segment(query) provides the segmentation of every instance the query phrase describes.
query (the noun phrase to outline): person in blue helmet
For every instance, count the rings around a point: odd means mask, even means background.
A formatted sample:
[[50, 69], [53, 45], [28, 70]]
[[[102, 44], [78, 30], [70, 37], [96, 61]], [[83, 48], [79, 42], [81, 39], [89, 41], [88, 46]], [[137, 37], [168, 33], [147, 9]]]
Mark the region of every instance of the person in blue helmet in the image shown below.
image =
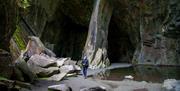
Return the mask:
[[87, 78], [87, 70], [89, 66], [89, 62], [88, 61], [87, 56], [84, 56], [83, 60], [82, 61], [82, 73], [85, 79]]

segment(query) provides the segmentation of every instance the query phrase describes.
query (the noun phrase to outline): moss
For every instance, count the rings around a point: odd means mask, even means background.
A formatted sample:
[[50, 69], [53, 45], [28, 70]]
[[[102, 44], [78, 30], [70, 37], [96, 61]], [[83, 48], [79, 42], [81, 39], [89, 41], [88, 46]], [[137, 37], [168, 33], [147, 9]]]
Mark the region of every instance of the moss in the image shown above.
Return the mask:
[[37, 79], [41, 80], [48, 80], [50, 78], [46, 77], [42, 77]]
[[30, 1], [28, 0], [19, 0], [18, 3], [19, 7], [21, 7], [25, 9], [29, 7], [30, 5]]
[[23, 38], [21, 36], [21, 29], [17, 24], [16, 29], [16, 30], [13, 36], [13, 38], [15, 41], [17, 45], [20, 50], [24, 50], [26, 48], [25, 43], [23, 40]]
[[0, 76], [0, 80], [7, 80], [7, 78]]

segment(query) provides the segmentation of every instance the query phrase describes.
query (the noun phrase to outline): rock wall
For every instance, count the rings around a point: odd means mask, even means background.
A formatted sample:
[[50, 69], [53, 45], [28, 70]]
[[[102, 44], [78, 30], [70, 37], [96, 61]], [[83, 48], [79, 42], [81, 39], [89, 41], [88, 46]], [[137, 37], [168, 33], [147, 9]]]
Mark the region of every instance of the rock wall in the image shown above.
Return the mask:
[[16, 1], [14, 0], [9, 0], [3, 1], [5, 0], [0, 0], [0, 21], [1, 19], [0, 24], [0, 76], [8, 78], [10, 78], [11, 75], [13, 70], [11, 66], [12, 66], [12, 57], [10, 53], [10, 47], [9, 49], [10, 41], [10, 40], [15, 30], [17, 21], [17, 8]]
[[0, 24], [0, 32], [1, 30], [0, 37], [0, 49], [5, 49], [3, 50], [9, 51], [9, 47], [10, 43], [9, 42], [15, 30], [16, 26], [17, 18], [16, 19], [17, 13], [17, 8], [16, 1], [6, 0], [7, 1], [1, 0], [0, 1], [0, 21], [1, 19]]
[[[21, 10], [20, 15], [19, 27], [20, 27], [20, 36], [23, 40], [25, 38], [24, 36], [28, 37], [30, 35], [39, 36], [45, 45], [45, 46], [52, 50], [60, 57], [72, 57], [72, 59], [77, 60], [81, 59], [81, 56], [83, 48], [85, 44], [85, 42], [87, 35], [88, 25], [90, 18], [91, 13], [92, 9], [93, 3], [92, 1], [87, 1], [81, 0], [77, 2], [76, 0], [67, 1], [57, 0], [31, 0], [30, 2], [30, 6], [25, 10]], [[18, 49], [20, 52], [21, 48], [16, 48], [16, 46], [15, 46], [11, 48], [15, 50]], [[25, 39], [25, 43], [23, 44], [27, 44], [27, 39]]]
[[93, 68], [106, 67], [109, 63], [109, 59], [107, 57], [107, 45], [108, 27], [112, 14], [112, 6], [107, 2], [109, 1], [101, 0], [96, 0], [96, 4], [93, 11], [91, 18], [90, 24], [89, 27], [88, 36], [86, 42], [86, 44], [84, 50], [84, 55], [86, 55], [87, 56], [90, 63], [90, 67]]
[[[60, 57], [71, 57], [75, 60], [80, 60], [83, 55], [85, 54], [89, 56], [89, 60], [91, 61], [93, 65], [97, 65], [101, 64], [104, 65], [105, 60], [110, 59], [110, 62], [126, 62], [138, 64], [147, 64], [172, 65], [179, 64], [179, 52], [180, 48], [178, 34], [179, 36], [179, 1], [177, 0], [114, 0], [110, 1], [102, 0], [98, 7], [95, 0], [87, 0], [89, 1], [81, 0], [52, 0], [31, 0], [27, 11], [21, 13], [21, 20], [19, 24], [20, 28], [27, 33], [22, 33], [29, 35], [34, 35], [38, 36], [42, 40], [46, 47], [52, 50]], [[99, 8], [95, 10], [96, 6]], [[23, 39], [26, 37], [22, 37]]]
[[[170, 4], [178, 1], [176, 0], [165, 0], [167, 1], [161, 0], [154, 0], [152, 1], [147, 1], [141, 2], [140, 11], [141, 15], [140, 20], [140, 33], [141, 41], [139, 45], [139, 47], [137, 47], [134, 57], [133, 62], [139, 64], [143, 64], [162, 65], [175, 65], [179, 64], [180, 60], [177, 52], [176, 51], [177, 47], [178, 48], [176, 39], [171, 39], [167, 37], [163, 36], [163, 32], [162, 28], [164, 23], [169, 15], [172, 16], [176, 16], [176, 12], [177, 13], [180, 11], [176, 11], [173, 13], [167, 13], [170, 12], [172, 4]], [[172, 19], [173, 19], [173, 17], [169, 18]], [[179, 7], [174, 6], [177, 8]], [[178, 35], [173, 35], [176, 36]], [[177, 2], [176, 4], [178, 4]], [[178, 34], [177, 32], [176, 34]]]
[[127, 62], [131, 63], [132, 62], [131, 60], [133, 56], [136, 46], [138, 45], [140, 41], [139, 34], [139, 17], [140, 19], [139, 10], [139, 0], [112, 0], [111, 4], [112, 3], [114, 8], [109, 26], [108, 33], [108, 57], [110, 60], [110, 62], [123, 62], [127, 63]]

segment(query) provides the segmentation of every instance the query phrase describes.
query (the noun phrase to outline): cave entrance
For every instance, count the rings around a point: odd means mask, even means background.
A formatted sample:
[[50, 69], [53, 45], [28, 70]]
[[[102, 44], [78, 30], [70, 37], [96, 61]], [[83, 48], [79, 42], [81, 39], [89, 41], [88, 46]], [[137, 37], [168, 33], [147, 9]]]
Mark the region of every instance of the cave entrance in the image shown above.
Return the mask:
[[53, 51], [54, 51], [57, 57], [71, 57], [72, 60], [77, 60], [81, 59], [82, 53], [86, 40], [88, 31], [88, 27], [84, 25], [80, 24], [78, 24], [71, 19], [71, 18], [67, 16], [63, 16], [63, 18], [58, 18], [54, 21], [51, 22], [47, 24], [46, 29], [44, 32], [42, 37], [40, 38], [45, 40], [43, 41], [45, 42], [49, 42], [54, 45]]
[[107, 49], [108, 53], [108, 57], [111, 63], [131, 63], [132, 55], [133, 57], [133, 52], [134, 52], [132, 44], [129, 39], [129, 36], [127, 30], [126, 30], [124, 25], [122, 23], [122, 26], [120, 26], [122, 22], [119, 22], [117, 24], [113, 16], [112, 17], [109, 25], [108, 34], [108, 47]]
[[61, 35], [60, 33], [59, 39], [60, 39], [57, 46], [56, 47], [58, 50], [55, 51], [57, 55], [57, 56], [62, 57], [70, 57], [74, 60], [78, 60], [81, 59], [82, 53], [86, 40], [88, 31], [88, 27], [80, 25], [81, 24], [77, 24], [74, 22], [68, 17], [66, 17], [64, 22], [66, 22], [63, 25], [63, 30], [61, 30]]

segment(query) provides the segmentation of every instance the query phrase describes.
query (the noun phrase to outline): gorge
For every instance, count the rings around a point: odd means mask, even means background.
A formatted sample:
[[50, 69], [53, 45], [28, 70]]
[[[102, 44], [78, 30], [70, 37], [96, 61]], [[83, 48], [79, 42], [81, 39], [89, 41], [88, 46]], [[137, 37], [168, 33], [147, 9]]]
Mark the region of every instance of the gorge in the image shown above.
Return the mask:
[[9, 79], [13, 73], [13, 64], [17, 58], [21, 55], [23, 49], [25, 50], [29, 40], [28, 36], [35, 36], [39, 38], [45, 46], [47, 48], [51, 50], [55, 53], [57, 58], [70, 58], [76, 63], [80, 62], [85, 55], [87, 56], [90, 64], [89, 68], [94, 69], [105, 68], [114, 63], [128, 63], [134, 65], [176, 66], [180, 66], [180, 0], [5, 0], [0, 0], [0, 44], [0, 75]]

